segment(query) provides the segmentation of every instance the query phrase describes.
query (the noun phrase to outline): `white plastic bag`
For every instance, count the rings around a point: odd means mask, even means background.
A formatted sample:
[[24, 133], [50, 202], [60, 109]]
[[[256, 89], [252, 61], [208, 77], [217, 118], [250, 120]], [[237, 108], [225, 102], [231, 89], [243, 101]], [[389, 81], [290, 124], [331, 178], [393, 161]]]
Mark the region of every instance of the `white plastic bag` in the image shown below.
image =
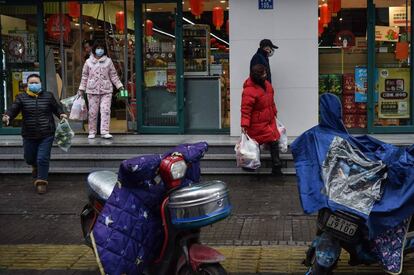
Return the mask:
[[67, 152], [71, 146], [71, 142], [74, 135], [75, 135], [69, 124], [69, 123], [66, 119], [62, 119], [59, 123], [56, 129], [55, 136], [55, 140], [57, 144], [63, 151]]
[[66, 113], [70, 113], [72, 107], [75, 100], [78, 96], [79, 95], [73, 95], [75, 96], [71, 96], [67, 98], [63, 99], [60, 101], [64, 108], [64, 110]]
[[88, 112], [85, 100], [84, 99], [81, 95], [78, 95], [76, 99], [74, 100], [70, 113], [69, 119], [74, 120], [80, 120], [82, 121], [87, 119]]
[[277, 128], [280, 134], [279, 144], [279, 148], [282, 153], [286, 153], [288, 150], [288, 139], [286, 129], [284, 125], [277, 119]]
[[255, 140], [251, 138], [246, 134], [242, 133], [240, 141], [236, 144], [235, 149], [236, 154], [237, 166], [240, 167], [254, 170], [260, 167], [261, 163], [260, 162], [260, 151], [259, 144]]

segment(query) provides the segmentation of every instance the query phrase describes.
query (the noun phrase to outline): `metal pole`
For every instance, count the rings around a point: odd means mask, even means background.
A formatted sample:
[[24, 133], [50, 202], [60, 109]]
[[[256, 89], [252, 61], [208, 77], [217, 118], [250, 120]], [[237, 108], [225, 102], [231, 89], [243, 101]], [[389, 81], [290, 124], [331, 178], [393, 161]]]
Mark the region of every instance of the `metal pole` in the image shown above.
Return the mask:
[[[409, 57], [410, 69], [410, 99], [409, 103], [410, 113], [410, 125], [414, 124], [414, 74], [414, 70], [412, 66], [412, 65], [414, 61], [414, 47], [412, 43], [414, 35], [414, 29], [411, 23], [410, 34], [410, 53]], [[410, 14], [412, 16], [414, 12], [414, 8], [413, 3], [414, 5], [414, 0], [411, 0]], [[407, 21], [408, 19], [408, 9], [407, 11]]]
[[[128, 80], [128, 57], [129, 59], [128, 52], [128, 35], [127, 16], [127, 4], [126, 0], [124, 0], [124, 88], [127, 88]], [[125, 101], [126, 111], [125, 115], [126, 123], [127, 131], [128, 129], [128, 115], [130, 108], [128, 98], [126, 98]]]
[[374, 128], [375, 110], [374, 94], [375, 92], [375, 31], [375, 6], [373, 0], [368, 0], [368, 7], [367, 14], [368, 12], [367, 21], [367, 49], [368, 53], [367, 76], [367, 82], [368, 86], [367, 97], [368, 115], [367, 113], [368, 119], [368, 133], [372, 133]]
[[80, 3], [80, 15], [79, 19], [80, 31], [80, 62], [81, 66], [83, 62], [83, 38], [82, 40], [83, 32], [83, 5], [84, 4]]
[[59, 2], [59, 9], [60, 25], [59, 23], [60, 31], [60, 43], [61, 67], [61, 78], [63, 81], [62, 89], [61, 93], [60, 98], [65, 98], [66, 92], [65, 94], [66, 82], [65, 70], [64, 68], [65, 64], [64, 47], [64, 43], [63, 39], [64, 39], [63, 27], [64, 19], [62, 2]]
[[128, 80], [128, 35], [127, 16], [127, 4], [126, 0], [124, 0], [124, 87], [127, 88]]

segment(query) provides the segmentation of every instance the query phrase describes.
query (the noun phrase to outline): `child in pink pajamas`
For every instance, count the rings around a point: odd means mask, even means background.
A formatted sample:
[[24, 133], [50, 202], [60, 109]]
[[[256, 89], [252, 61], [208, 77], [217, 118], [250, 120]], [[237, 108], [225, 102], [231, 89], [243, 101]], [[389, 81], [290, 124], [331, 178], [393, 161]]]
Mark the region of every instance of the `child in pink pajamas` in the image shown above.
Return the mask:
[[97, 40], [94, 45], [92, 51], [93, 54], [88, 58], [84, 65], [82, 73], [82, 77], [79, 89], [80, 94], [86, 91], [89, 107], [88, 119], [89, 129], [89, 134], [88, 138], [92, 139], [95, 138], [97, 130], [97, 118], [99, 110], [101, 114], [101, 123], [100, 127], [101, 136], [108, 139], [113, 137], [109, 132], [111, 104], [113, 89], [112, 84], [115, 85], [118, 90], [124, 87], [123, 86], [118, 76], [112, 60], [106, 55], [105, 45], [103, 41]]

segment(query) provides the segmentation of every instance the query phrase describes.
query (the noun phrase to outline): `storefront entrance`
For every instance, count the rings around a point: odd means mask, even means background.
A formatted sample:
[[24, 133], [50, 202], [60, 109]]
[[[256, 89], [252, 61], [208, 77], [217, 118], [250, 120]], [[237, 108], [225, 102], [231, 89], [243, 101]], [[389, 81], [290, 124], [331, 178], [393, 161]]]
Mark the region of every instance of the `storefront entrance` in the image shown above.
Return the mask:
[[[25, 89], [25, 76], [36, 71], [42, 76], [44, 88], [54, 93], [60, 100], [76, 95], [82, 74], [82, 66], [90, 54], [90, 48], [97, 39], [105, 40], [108, 55], [113, 61], [119, 77], [129, 92], [126, 97], [119, 98], [114, 91], [111, 108], [111, 133], [174, 133], [178, 134], [203, 132], [212, 133], [229, 133], [229, 60], [228, 26], [225, 22], [228, 17], [228, 2], [218, 0], [205, 3], [204, 14], [197, 19], [191, 11], [190, 1], [161, 0], [133, 1], [98, 0], [92, 1], [44, 1], [36, 0], [14, 1], [4, 0], [0, 8], [2, 29], [0, 41], [3, 50], [0, 61], [1, 78], [0, 89], [2, 95], [0, 113], [9, 108], [16, 95]], [[10, 127], [0, 126], [0, 133], [18, 133], [22, 121], [19, 116]], [[218, 6], [222, 13], [220, 28], [215, 29], [212, 12]], [[73, 127], [77, 133], [87, 132], [88, 127], [87, 122], [74, 122]]]

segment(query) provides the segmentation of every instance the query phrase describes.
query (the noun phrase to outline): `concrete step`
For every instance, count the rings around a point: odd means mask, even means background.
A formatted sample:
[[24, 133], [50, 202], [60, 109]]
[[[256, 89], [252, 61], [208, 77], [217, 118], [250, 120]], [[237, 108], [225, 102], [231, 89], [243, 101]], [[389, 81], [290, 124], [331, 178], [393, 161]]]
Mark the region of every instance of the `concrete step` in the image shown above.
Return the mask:
[[[235, 167], [233, 168], [201, 168], [201, 175], [244, 175], [248, 176], [257, 175], [271, 175], [271, 168], [260, 168], [257, 170], [252, 172], [243, 170], [240, 168]], [[104, 169], [100, 168], [84, 167], [50, 167], [50, 174], [85, 174], [85, 176], [90, 173], [94, 171], [107, 170], [117, 172], [118, 168], [113, 167]], [[31, 174], [31, 168], [27, 167], [13, 168], [13, 169], [1, 167], [0, 170], [0, 174]], [[282, 171], [284, 175], [295, 175], [295, 168], [283, 168]]]
[[[50, 167], [53, 168], [65, 167], [70, 168], [92, 168], [90, 169], [99, 168], [118, 168], [120, 164], [123, 160], [133, 158], [141, 155], [123, 154], [113, 154], [110, 153], [106, 154], [57, 154], [51, 156], [51, 160]], [[234, 154], [206, 154], [201, 161], [201, 167], [208, 168], [215, 168], [219, 169], [224, 168], [232, 168], [236, 167], [236, 160]], [[0, 167], [13, 169], [26, 166], [24, 159], [22, 154], [2, 154], [0, 157]], [[294, 166], [292, 154], [281, 154], [280, 157], [285, 167], [293, 168]], [[261, 167], [266, 168], [271, 167], [271, 159], [269, 154], [265, 154], [261, 156]]]

